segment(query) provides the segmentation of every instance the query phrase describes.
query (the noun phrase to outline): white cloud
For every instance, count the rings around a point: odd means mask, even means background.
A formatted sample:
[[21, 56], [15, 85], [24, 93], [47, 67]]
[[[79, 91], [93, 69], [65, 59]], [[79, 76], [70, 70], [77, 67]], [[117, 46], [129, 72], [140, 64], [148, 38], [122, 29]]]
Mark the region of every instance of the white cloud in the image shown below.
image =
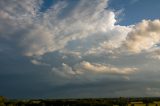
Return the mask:
[[[63, 16], [63, 13], [68, 5], [66, 1], [60, 1], [45, 12], [39, 12], [39, 10], [43, 1], [39, 0], [24, 0], [20, 2], [18, 0], [12, 1], [0, 0], [1, 4], [0, 17], [1, 23], [0, 28], [1, 32], [1, 36], [4, 39], [10, 39], [9, 43], [10, 42], [14, 42], [20, 53], [22, 53], [27, 56], [43, 55], [47, 53], [52, 52], [59, 50], [64, 49], [68, 43], [68, 42], [79, 39], [80, 43], [82, 38], [86, 38], [89, 36], [95, 37], [95, 41], [98, 38], [103, 40], [97, 41], [95, 45], [101, 45], [106, 44], [105, 48], [111, 45], [105, 43], [109, 41], [113, 42], [112, 48], [117, 48], [117, 47], [125, 37], [127, 32], [129, 31], [129, 28], [121, 26], [115, 26], [116, 21], [114, 12], [108, 9], [106, 9], [108, 0], [95, 0], [91, 2], [84, 0], [79, 1], [75, 8], [68, 11], [69, 13]], [[89, 40], [88, 43], [93, 44]], [[10, 31], [6, 30], [10, 29]], [[88, 45], [83, 45], [86, 46]]]
[[31, 60], [31, 63], [37, 65], [48, 66], [50, 65], [43, 62], [36, 60], [32, 59], [34, 60]]
[[[8, 32], [8, 29], [10, 29], [10, 31], [16, 32], [18, 30], [22, 30], [27, 27], [26, 26], [30, 24], [34, 24], [33, 21], [34, 18], [36, 18], [37, 13], [39, 9], [39, 7], [42, 3], [42, 0], [17, 0], [11, 1], [1, 0], [0, 3], [0, 21], [1, 19], [0, 29], [2, 30], [1, 33], [3, 33], [4, 33], [4, 34], [5, 35], [1, 34], [1, 36], [7, 36], [5, 33], [6, 33]], [[9, 37], [13, 37], [13, 35], [14, 34], [10, 33]], [[23, 32], [22, 35], [24, 34]]]
[[159, 37], [160, 29], [160, 20], [156, 19], [158, 20], [152, 20], [154, 21], [148, 20], [144, 20], [133, 27], [132, 31], [128, 33], [126, 40], [124, 44], [126, 48], [127, 49], [131, 52], [135, 53], [139, 53], [143, 51], [147, 51], [153, 47], [157, 44], [160, 43], [160, 35]]
[[[1, 63], [5, 65], [1, 68], [8, 66], [5, 70], [11, 70], [8, 64], [11, 64], [13, 69], [17, 71], [17, 67], [13, 67], [12, 61], [13, 62], [17, 61], [16, 65], [23, 61], [21, 64], [24, 65], [23, 72], [31, 70], [30, 75], [38, 77], [37, 80], [54, 86], [61, 85], [83, 84], [90, 83], [98, 87], [98, 91], [103, 88], [105, 92], [107, 88], [111, 95], [116, 95], [112, 92], [118, 91], [119, 96], [126, 93], [128, 95], [137, 92], [135, 88], [144, 83], [145, 80], [159, 80], [159, 67], [158, 63], [160, 58], [159, 41], [160, 43], [160, 20], [145, 20], [135, 25], [127, 26], [116, 25], [118, 14], [107, 8], [108, 0], [79, 0], [72, 9], [72, 5], [68, 4], [70, 0], [60, 0], [44, 12], [39, 11], [44, 0], [0, 0], [0, 42]], [[148, 91], [151, 91], [150, 94], [160, 92], [156, 89], [148, 88]], [[24, 61], [27, 57], [33, 65], [27, 65], [28, 61]], [[155, 59], [144, 58], [148, 55]], [[134, 81], [136, 81], [138, 85], [134, 85]], [[142, 92], [139, 90], [135, 95]], [[152, 85], [152, 82], [146, 84]], [[27, 66], [31, 66], [32, 67], [24, 68]], [[102, 85], [106, 85], [105, 89]], [[113, 83], [114, 80], [117, 84]], [[39, 66], [45, 66], [43, 68]], [[143, 88], [143, 94], [145, 91]], [[24, 57], [20, 55], [25, 55]]]
[[134, 73], [137, 69], [135, 68], [128, 68], [130, 67], [124, 68], [120, 68], [110, 65], [106, 64], [92, 63], [84, 61], [82, 62], [79, 64], [78, 64], [74, 67], [76, 71], [77, 70], [81, 72], [84, 72], [85, 74], [85, 71], [88, 71], [92, 73], [103, 74], [112, 74], [115, 75], [113, 74], [118, 75], [120, 74], [121, 75], [126, 75]]
[[[81, 52], [78, 51], [69, 51], [69, 50], [66, 50], [64, 49], [60, 51], [62, 54], [65, 54], [64, 57], [61, 58], [67, 58], [67, 56], [70, 56], [81, 59], [82, 58], [81, 55], [82, 55]], [[66, 55], [68, 55], [66, 56]]]
[[[25, 52], [28, 56], [38, 55], [42, 55], [48, 52], [52, 52], [57, 50], [62, 49], [66, 46], [69, 41], [86, 37], [96, 33], [100, 31], [106, 31], [110, 29], [114, 26], [115, 21], [115, 16], [113, 12], [104, 9], [106, 6], [107, 0], [99, 0], [101, 1], [96, 0], [91, 4], [89, 5], [87, 1], [83, 0], [79, 2], [79, 3], [74, 10], [70, 10], [70, 14], [66, 16], [62, 16], [61, 20], [58, 14], [61, 14], [64, 10], [64, 8], [68, 5], [64, 2], [59, 2], [55, 7], [48, 10], [48, 12], [43, 14], [43, 18], [40, 18], [39, 23], [40, 21], [44, 22], [35, 26], [35, 30], [30, 29], [31, 33], [28, 33], [27, 38], [23, 38], [25, 39], [24, 43], [27, 42], [31, 42], [27, 46], [25, 45], [27, 48]], [[39, 26], [40, 24], [41, 28], [39, 30]], [[28, 41], [28, 36], [30, 36], [30, 38]], [[90, 6], [88, 7], [84, 6], [86, 5]], [[33, 40], [33, 43], [30, 40], [30, 39]]]
[[65, 76], [76, 76], [76, 75], [80, 76], [84, 77], [82, 76], [87, 76], [89, 72], [91, 74], [89, 75], [96, 74], [98, 76], [100, 76], [106, 74], [106, 76], [110, 74], [111, 75], [129, 75], [134, 73], [139, 69], [132, 67], [123, 67], [125, 68], [121, 67], [122, 68], [118, 67], [117, 67], [107, 64], [91, 63], [86, 61], [82, 61], [82, 62], [76, 64], [72, 67], [67, 65], [68, 64], [63, 63], [61, 67], [59, 68], [54, 68], [51, 70], [59, 75], [64, 77]]
[[91, 54], [103, 54], [101, 53], [110, 54], [115, 54], [120, 51], [116, 51], [120, 48], [121, 48], [121, 44], [122, 45], [124, 40], [125, 40], [128, 33], [129, 32], [133, 29], [131, 27], [123, 26], [116, 25], [112, 30], [107, 32], [105, 37], [103, 36], [101, 36], [101, 39], [104, 39], [99, 42], [97, 42], [98, 46], [94, 46], [85, 53], [86, 55]]
[[22, 37], [21, 42], [20, 40], [20, 45], [23, 49], [24, 47], [23, 53], [27, 56], [42, 55], [46, 53], [47, 52], [53, 51], [59, 48], [62, 48], [60, 44], [59, 46], [53, 41], [54, 37], [53, 39], [53, 34], [46, 28], [43, 27], [45, 26], [38, 26], [34, 27], [35, 28], [29, 30], [26, 36]]
[[56, 77], [56, 82], [60, 82], [57, 84], [72, 83], [85, 83], [96, 82], [102, 80], [106, 78], [112, 79], [116, 78], [117, 79], [130, 80], [130, 75], [133, 75], [139, 69], [132, 67], [118, 67], [107, 64], [94, 63], [86, 62], [88, 61], [83, 61], [81, 62], [76, 64], [72, 66], [70, 66], [64, 63], [59, 67], [53, 67], [52, 70], [52, 74], [51, 72], [52, 77]]
[[[54, 68], [51, 70], [55, 73], [65, 77], [76, 76], [83, 76], [87, 77], [91, 75], [95, 75], [99, 76], [104, 75], [121, 75], [119, 76], [128, 75], [134, 73], [138, 68], [126, 67], [117, 67], [111, 64], [113, 63], [104, 64], [100, 64], [100, 61], [93, 62], [94, 58], [92, 56], [98, 55], [107, 54], [115, 55], [123, 45], [128, 50], [135, 53], [138, 53], [144, 50], [147, 50], [159, 42], [160, 38], [158, 35], [159, 33], [159, 20], [150, 21], [145, 20], [132, 28], [132, 26], [125, 26], [115, 25], [116, 21], [116, 13], [115, 13], [107, 8], [107, 4], [108, 0], [96, 0], [89, 2], [86, 0], [80, 0], [76, 6], [72, 9], [67, 10], [67, 14], [63, 14], [66, 10], [69, 5], [67, 1], [59, 1], [45, 12], [40, 12], [38, 8], [41, 8], [42, 0], [24, 0], [20, 1], [16, 0], [12, 1], [0, 0], [0, 40], [7, 40], [7, 42], [0, 42], [7, 45], [12, 45], [17, 52], [35, 59], [30, 61], [36, 65], [47, 65], [48, 63], [43, 63], [43, 57], [51, 58], [53, 57], [47, 57], [47, 53], [51, 53], [57, 51], [60, 53], [64, 53], [65, 56], [61, 58], [61, 60], [57, 57], [57, 63], [55, 68], [54, 65], [55, 60], [50, 61]], [[68, 55], [72, 55], [74, 57], [79, 57], [77, 58], [83, 62], [75, 61], [75, 63], [69, 61], [73, 61], [72, 59], [68, 59]], [[92, 59], [90, 61], [86, 59], [84, 60], [83, 56], [91, 56]], [[35, 56], [42, 56], [42, 60], [36, 60]], [[58, 67], [59, 63], [62, 65]], [[105, 61], [102, 59], [103, 63]], [[68, 60], [67, 62], [65, 61], [63, 60]], [[70, 65], [67, 64], [70, 63]]]
[[69, 79], [73, 77], [78, 74], [80, 74], [80, 73], [73, 70], [72, 67], [71, 67], [64, 63], [61, 64], [63, 65], [59, 68], [54, 68], [56, 67], [52, 68], [52, 72], [60, 76], [65, 78], [69, 78]]

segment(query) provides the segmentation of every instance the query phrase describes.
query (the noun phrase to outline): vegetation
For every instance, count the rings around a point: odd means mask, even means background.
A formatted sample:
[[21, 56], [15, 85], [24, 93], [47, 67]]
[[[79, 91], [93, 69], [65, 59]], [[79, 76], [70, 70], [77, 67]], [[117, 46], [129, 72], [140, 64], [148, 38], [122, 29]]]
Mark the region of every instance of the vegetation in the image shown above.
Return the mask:
[[14, 100], [6, 99], [5, 97], [1, 96], [0, 97], [0, 106], [160, 106], [160, 98], [121, 98], [123, 97], [117, 98], [107, 98], [91, 99], [52, 99], [54, 100], [48, 99], [40, 99], [24, 100]]

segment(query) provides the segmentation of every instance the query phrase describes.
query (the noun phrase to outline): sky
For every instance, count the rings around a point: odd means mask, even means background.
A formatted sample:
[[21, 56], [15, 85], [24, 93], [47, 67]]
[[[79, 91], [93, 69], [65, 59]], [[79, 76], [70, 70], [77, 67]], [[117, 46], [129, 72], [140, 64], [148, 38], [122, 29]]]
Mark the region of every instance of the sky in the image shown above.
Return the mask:
[[158, 11], [160, 10], [160, 0], [0, 0], [0, 95], [15, 99], [18, 98], [44, 98], [89, 98], [132, 97], [155, 97], [160, 95], [160, 64], [160, 15]]

